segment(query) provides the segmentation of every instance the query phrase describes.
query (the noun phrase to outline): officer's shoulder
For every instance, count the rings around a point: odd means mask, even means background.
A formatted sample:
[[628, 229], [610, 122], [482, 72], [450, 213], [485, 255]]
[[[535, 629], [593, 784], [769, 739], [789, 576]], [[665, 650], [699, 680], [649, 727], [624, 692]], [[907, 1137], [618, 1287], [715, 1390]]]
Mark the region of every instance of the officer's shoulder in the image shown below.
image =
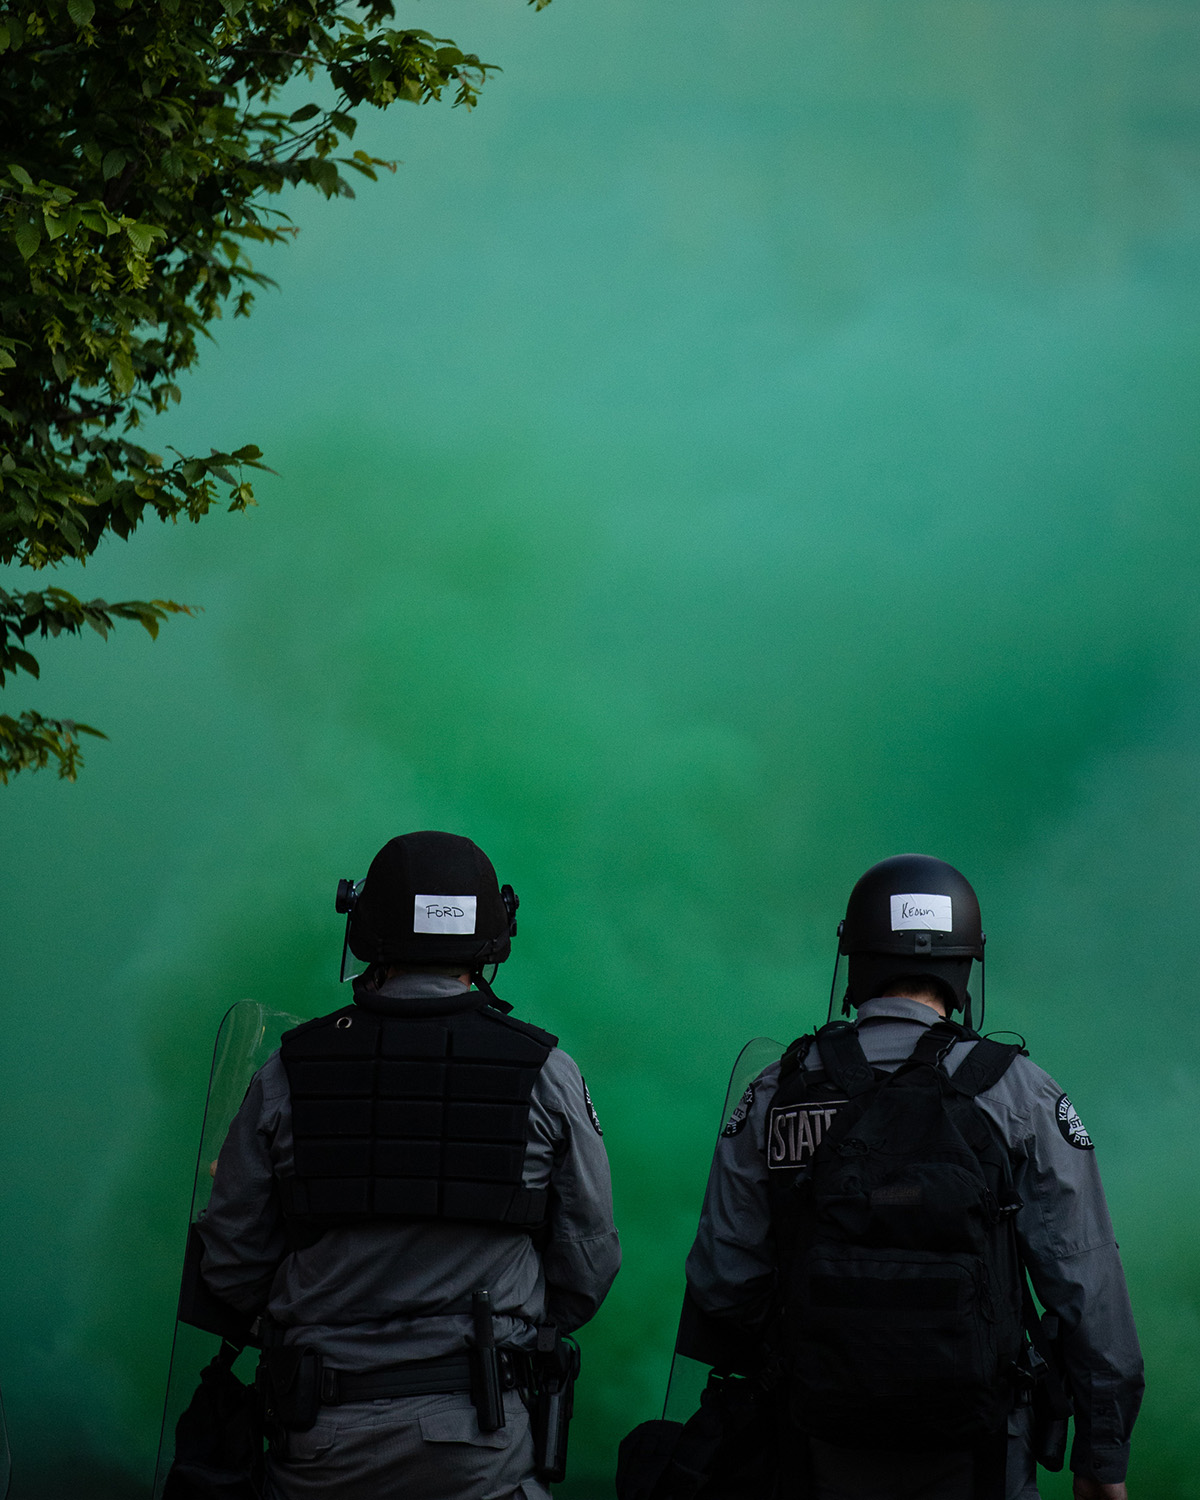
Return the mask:
[[362, 1014], [361, 1009], [351, 1004], [334, 1011], [302, 1023], [284, 1032], [281, 1038], [281, 1046], [291, 1048], [297, 1040], [336, 1026], [337, 1021], [345, 1016], [353, 1017]]
[[284, 1067], [284, 1061], [277, 1047], [255, 1073], [246, 1092], [246, 1100], [251, 1101], [258, 1097], [257, 1107], [268, 1114], [288, 1098], [288, 1075]]
[[[1022, 1051], [1017, 1051], [997, 1081], [982, 1092], [985, 1097], [1005, 1098], [1010, 1104], [1024, 1112], [1032, 1111], [1042, 1100], [1053, 1101], [1061, 1091], [1050, 1075]], [[974, 1040], [962, 1049], [968, 1057], [975, 1045]]]
[[548, 1031], [529, 1022], [521, 1020], [510, 1014], [501, 1011], [491, 1006], [485, 1006], [480, 1013], [489, 1020], [529, 1038], [548, 1050], [552, 1050], [558, 1047], [558, 1037]]

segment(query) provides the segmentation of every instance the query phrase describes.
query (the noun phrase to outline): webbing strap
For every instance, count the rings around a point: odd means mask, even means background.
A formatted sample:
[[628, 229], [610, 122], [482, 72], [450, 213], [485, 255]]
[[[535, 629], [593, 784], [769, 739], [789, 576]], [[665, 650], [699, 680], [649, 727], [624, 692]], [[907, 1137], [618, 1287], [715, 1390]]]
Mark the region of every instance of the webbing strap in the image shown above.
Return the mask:
[[928, 1027], [918, 1041], [910, 1055], [909, 1062], [919, 1065], [938, 1066], [951, 1047], [964, 1037], [964, 1032], [957, 1024], [943, 1019]]
[[953, 1087], [964, 1096], [972, 1098], [990, 1088], [1000, 1080], [1018, 1055], [1022, 1055], [1024, 1049], [1014, 1044], [1004, 1044], [983, 1037], [977, 1042], [952, 1076]]
[[830, 1080], [850, 1097], [855, 1097], [874, 1086], [876, 1077], [864, 1053], [854, 1025], [843, 1021], [835, 1021], [818, 1030], [816, 1036], [825, 1070]]
[[792, 1042], [785, 1051], [781, 1060], [779, 1077], [781, 1082], [802, 1066], [815, 1039], [812, 1034], [804, 1034]]

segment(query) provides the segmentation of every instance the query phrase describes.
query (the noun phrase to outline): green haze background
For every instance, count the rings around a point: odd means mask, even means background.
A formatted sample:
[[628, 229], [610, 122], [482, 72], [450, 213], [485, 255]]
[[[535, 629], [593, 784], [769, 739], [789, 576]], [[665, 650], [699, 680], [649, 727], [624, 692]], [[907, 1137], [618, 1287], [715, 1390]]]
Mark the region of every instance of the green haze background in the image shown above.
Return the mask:
[[1143, 1334], [1150, 1386], [1130, 1480], [1143, 1500], [1200, 1496], [1199, 1016], [1194, 996], [1200, 878], [1200, 513], [1197, 496], [1200, 9], [1167, 0], [561, 0], [539, 17], [512, 0], [425, 0], [409, 13], [504, 66], [476, 114], [398, 108], [367, 123], [357, 143], [405, 164], [351, 205], [294, 198], [300, 240], [263, 262], [282, 282], [247, 322], [225, 324], [161, 442], [262, 445], [273, 467], [254, 514], [141, 534], [101, 555], [74, 586], [112, 598], [155, 593], [205, 606], [152, 645], [137, 632], [46, 650], [44, 679], [6, 698], [104, 726], [78, 786], [25, 776], [1, 794], [4, 1024], [1, 1375], [15, 1453], [14, 1496], [137, 1496], [148, 1489], [211, 1040], [225, 1007], [244, 995], [312, 1015], [339, 1004], [333, 888], [395, 831], [434, 826], [469, 833], [522, 894], [521, 936], [498, 988], [579, 1057], [607, 1131], [627, 1263], [589, 1330], [567, 1497], [610, 1495], [616, 1439], [660, 1404], [688, 1249], [731, 1059], [748, 1034], [790, 1037], [824, 1017], [836, 923], [851, 881], [874, 859], [913, 847], [951, 859], [977, 883], [990, 937], [989, 1024], [1024, 1031], [1096, 1136]]

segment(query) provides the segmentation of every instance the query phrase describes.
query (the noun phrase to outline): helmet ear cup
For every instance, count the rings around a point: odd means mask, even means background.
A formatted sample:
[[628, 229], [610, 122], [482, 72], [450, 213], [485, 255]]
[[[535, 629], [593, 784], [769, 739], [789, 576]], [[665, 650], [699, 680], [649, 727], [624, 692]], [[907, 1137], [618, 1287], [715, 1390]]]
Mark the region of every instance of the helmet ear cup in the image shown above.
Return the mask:
[[512, 885], [506, 884], [501, 887], [501, 898], [509, 919], [508, 933], [509, 937], [515, 936], [517, 931], [516, 913], [521, 903]]

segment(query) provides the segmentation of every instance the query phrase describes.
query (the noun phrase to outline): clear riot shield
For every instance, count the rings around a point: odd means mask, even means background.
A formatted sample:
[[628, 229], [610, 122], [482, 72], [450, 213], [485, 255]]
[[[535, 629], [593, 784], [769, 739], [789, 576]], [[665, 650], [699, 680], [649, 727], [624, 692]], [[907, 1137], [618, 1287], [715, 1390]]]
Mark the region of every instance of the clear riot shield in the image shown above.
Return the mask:
[[[703, 1313], [685, 1293], [664, 1406], [663, 1419], [685, 1422], [698, 1410], [702, 1392], [715, 1365], [737, 1369], [741, 1362], [736, 1334]], [[751, 1039], [742, 1049], [733, 1065], [721, 1119], [722, 1126], [728, 1121], [751, 1081], [782, 1056], [786, 1045], [765, 1036]]]
[[[199, 1384], [200, 1374], [220, 1350], [223, 1338], [238, 1346], [246, 1344], [250, 1327], [232, 1309], [207, 1293], [199, 1273], [201, 1246], [195, 1227], [206, 1211], [212, 1189], [212, 1168], [231, 1124], [254, 1074], [278, 1046], [282, 1033], [303, 1022], [304, 1018], [271, 1009], [255, 1001], [243, 1000], [233, 1005], [223, 1019], [217, 1035], [195, 1172], [188, 1233], [152, 1497], [161, 1500], [174, 1457], [177, 1423]], [[234, 1373], [245, 1383], [252, 1382], [256, 1359], [255, 1350], [246, 1350], [234, 1366]]]

